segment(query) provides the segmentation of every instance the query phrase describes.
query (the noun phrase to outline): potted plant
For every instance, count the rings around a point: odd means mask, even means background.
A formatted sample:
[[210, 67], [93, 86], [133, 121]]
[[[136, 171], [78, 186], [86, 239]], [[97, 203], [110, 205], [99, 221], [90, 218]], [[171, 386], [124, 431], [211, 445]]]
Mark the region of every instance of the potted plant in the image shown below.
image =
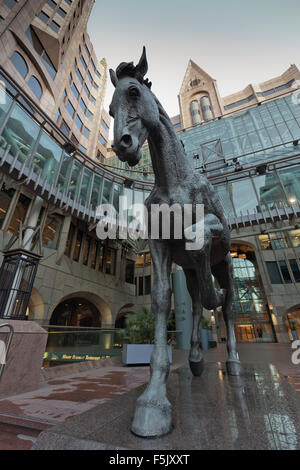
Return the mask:
[[[134, 314], [127, 316], [125, 329], [120, 332], [123, 343], [122, 359], [124, 364], [149, 364], [154, 345], [155, 329], [155, 321], [153, 312], [145, 308], [144, 309]], [[171, 345], [168, 345], [168, 351], [170, 362], [172, 362], [172, 349]]]
[[200, 336], [201, 346], [202, 350], [208, 350], [209, 348], [209, 342], [211, 339], [211, 335], [210, 322], [203, 316], [202, 316], [200, 328]]

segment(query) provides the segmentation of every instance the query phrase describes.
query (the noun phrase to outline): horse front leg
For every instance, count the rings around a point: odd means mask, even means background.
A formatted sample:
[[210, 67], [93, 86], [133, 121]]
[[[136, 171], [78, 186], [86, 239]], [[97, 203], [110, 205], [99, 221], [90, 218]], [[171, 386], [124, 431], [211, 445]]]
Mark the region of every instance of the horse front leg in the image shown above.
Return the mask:
[[131, 430], [135, 434], [142, 437], [161, 436], [171, 431], [172, 426], [171, 405], [167, 399], [166, 390], [166, 380], [168, 376], [170, 367], [167, 346], [167, 319], [170, 311], [171, 301], [170, 273], [171, 267], [171, 261], [170, 250], [166, 242], [158, 240], [149, 240], [150, 250], [154, 268], [154, 284], [152, 290], [152, 308], [155, 315], [155, 344], [151, 359], [150, 366], [151, 375], [149, 383], [143, 394], [138, 398]]

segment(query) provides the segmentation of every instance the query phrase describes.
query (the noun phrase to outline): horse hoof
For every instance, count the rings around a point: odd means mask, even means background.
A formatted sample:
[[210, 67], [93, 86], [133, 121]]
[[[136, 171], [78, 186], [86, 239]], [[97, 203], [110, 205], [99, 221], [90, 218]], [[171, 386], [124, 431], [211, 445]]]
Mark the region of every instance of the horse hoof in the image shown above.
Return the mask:
[[226, 364], [227, 371], [228, 375], [234, 376], [238, 376], [242, 374], [243, 373], [243, 369], [242, 364], [238, 361], [227, 361]]
[[191, 371], [194, 376], [201, 376], [205, 367], [205, 363], [203, 358], [198, 362], [194, 362], [190, 360], [189, 363]]
[[169, 402], [165, 401], [164, 403], [156, 402], [137, 402], [133, 422], [131, 428], [132, 433], [140, 437], [159, 437], [168, 434], [172, 429], [172, 417], [171, 406]]

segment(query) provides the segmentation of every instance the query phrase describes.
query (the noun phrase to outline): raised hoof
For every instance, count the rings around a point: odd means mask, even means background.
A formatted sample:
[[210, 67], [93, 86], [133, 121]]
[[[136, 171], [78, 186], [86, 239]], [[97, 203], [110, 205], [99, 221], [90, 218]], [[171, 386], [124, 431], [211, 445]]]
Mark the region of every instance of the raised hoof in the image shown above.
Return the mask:
[[242, 364], [238, 361], [227, 361], [226, 364], [227, 371], [228, 375], [234, 376], [238, 376], [242, 374], [243, 373], [243, 369]]
[[203, 357], [200, 361], [196, 362], [194, 362], [190, 360], [189, 363], [191, 371], [194, 376], [201, 376], [201, 375], [203, 372], [205, 367], [205, 363]]
[[140, 437], [157, 437], [165, 435], [169, 433], [172, 429], [172, 415], [171, 406], [169, 402], [163, 404], [155, 403], [137, 403], [134, 416], [133, 422], [131, 428], [132, 433]]

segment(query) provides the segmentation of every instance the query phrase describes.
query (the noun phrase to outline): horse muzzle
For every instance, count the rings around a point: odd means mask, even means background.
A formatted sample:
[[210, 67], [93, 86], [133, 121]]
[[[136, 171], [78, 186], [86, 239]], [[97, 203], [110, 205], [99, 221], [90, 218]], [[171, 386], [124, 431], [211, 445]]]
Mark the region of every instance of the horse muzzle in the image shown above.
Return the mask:
[[139, 144], [138, 139], [128, 134], [124, 134], [120, 140], [117, 144], [112, 145], [112, 148], [118, 157], [122, 162], [127, 162], [131, 166], [135, 166], [139, 161], [141, 157], [140, 145]]

